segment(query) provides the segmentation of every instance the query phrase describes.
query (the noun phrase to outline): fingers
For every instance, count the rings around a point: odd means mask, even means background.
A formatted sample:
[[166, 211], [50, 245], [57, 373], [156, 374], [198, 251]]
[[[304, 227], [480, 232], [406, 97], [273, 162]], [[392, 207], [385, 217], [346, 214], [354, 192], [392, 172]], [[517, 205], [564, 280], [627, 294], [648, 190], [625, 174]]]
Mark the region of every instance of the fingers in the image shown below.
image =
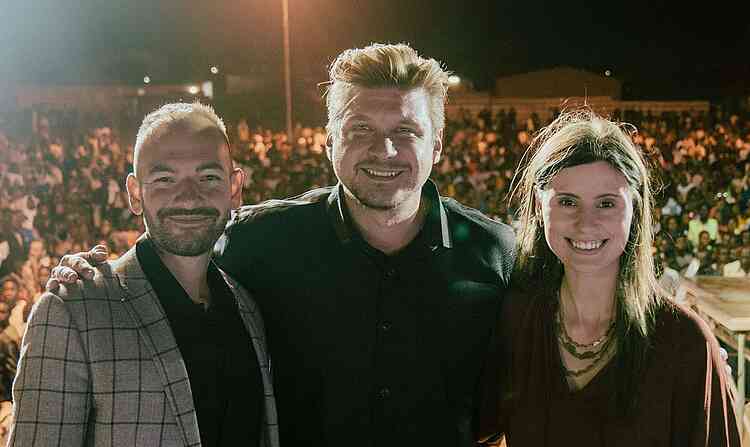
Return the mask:
[[93, 265], [99, 264], [105, 262], [109, 255], [109, 251], [107, 247], [103, 245], [96, 245], [88, 252], [84, 255], [85, 259]]
[[52, 269], [50, 276], [50, 280], [55, 280], [59, 283], [64, 284], [70, 284], [75, 282], [79, 278], [77, 272], [71, 268], [59, 265]]
[[56, 293], [59, 289], [59, 285], [60, 285], [59, 281], [51, 277], [50, 277], [47, 282], [45, 286], [46, 291], [50, 292], [51, 293]]
[[722, 347], [719, 348], [719, 353], [721, 357], [724, 361], [725, 362], [724, 367], [727, 374], [731, 377], [733, 373], [733, 371], [731, 365], [727, 362], [728, 360], [728, 352]]
[[[56, 278], [59, 280], [62, 279], [64, 283], [71, 283], [78, 279], [80, 274], [81, 279], [92, 279], [94, 275], [94, 271], [91, 265], [86, 258], [91, 253], [78, 253], [73, 255], [66, 255], [61, 258], [60, 263], [57, 267], [65, 270], [59, 271], [65, 276]], [[71, 275], [71, 272], [76, 275]]]

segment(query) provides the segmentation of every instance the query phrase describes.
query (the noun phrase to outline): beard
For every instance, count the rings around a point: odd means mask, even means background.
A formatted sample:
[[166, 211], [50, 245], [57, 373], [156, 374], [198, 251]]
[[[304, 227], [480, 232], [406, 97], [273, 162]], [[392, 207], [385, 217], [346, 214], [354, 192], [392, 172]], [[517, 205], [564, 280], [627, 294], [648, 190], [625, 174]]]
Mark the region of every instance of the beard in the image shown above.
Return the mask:
[[[163, 251], [174, 255], [192, 257], [202, 255], [211, 251], [219, 238], [223, 233], [230, 216], [229, 209], [222, 215], [217, 209], [209, 207], [191, 209], [169, 208], [160, 209], [154, 217], [148, 210], [144, 209], [144, 219], [146, 228], [149, 235], [157, 248]], [[191, 229], [189, 234], [178, 233], [170, 229], [169, 225], [165, 220], [170, 216], [215, 216], [214, 222], [202, 228]]]

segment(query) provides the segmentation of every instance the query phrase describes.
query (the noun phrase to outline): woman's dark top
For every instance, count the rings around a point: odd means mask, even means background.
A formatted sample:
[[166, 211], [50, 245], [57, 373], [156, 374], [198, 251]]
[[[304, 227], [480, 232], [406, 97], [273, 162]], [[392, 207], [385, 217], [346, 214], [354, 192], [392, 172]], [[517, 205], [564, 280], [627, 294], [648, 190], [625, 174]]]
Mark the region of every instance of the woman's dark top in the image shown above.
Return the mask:
[[739, 434], [725, 364], [719, 353], [718, 343], [705, 322], [691, 310], [668, 301], [656, 312], [656, 323], [645, 365], [639, 376], [639, 402], [631, 416], [621, 416], [616, 403], [616, 358], [612, 359], [584, 388], [571, 392], [566, 381], [553, 324], [556, 306], [555, 299], [540, 295], [513, 293], [505, 302], [494, 348], [485, 369], [479, 432], [482, 439], [492, 434], [505, 433], [509, 447], [526, 446], [575, 445], [580, 447], [595, 446], [740, 446]]

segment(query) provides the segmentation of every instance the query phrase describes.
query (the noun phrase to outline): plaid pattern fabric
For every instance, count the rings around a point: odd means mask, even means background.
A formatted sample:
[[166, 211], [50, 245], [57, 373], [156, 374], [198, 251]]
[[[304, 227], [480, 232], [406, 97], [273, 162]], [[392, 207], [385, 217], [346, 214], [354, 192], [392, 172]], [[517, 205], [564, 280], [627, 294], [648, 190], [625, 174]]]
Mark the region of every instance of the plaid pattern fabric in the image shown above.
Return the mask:
[[[138, 262], [133, 248], [115, 262], [102, 265], [93, 280], [61, 288], [59, 295], [46, 293], [33, 309], [23, 341], [18, 371], [13, 388], [15, 418], [8, 446], [201, 446], [199, 428], [185, 365], [163, 309]], [[250, 295], [230, 278], [224, 275], [238, 302], [241, 316], [250, 335], [261, 370], [265, 394], [265, 428], [261, 446], [275, 447], [279, 444], [275, 402], [262, 320]]]

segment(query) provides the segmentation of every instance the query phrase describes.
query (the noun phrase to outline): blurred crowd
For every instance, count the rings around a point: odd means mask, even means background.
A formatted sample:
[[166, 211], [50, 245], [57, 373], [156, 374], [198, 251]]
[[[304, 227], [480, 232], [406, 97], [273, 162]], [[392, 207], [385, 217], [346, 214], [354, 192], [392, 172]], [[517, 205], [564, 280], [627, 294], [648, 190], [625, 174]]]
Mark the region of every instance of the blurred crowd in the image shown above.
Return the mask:
[[[106, 244], [114, 258], [129, 249], [144, 229], [141, 221], [130, 214], [123, 180], [132, 169], [134, 132], [105, 125], [87, 127], [64, 115], [37, 117], [34, 134], [21, 138], [0, 132], [0, 369], [2, 400], [8, 399], [25, 318], [35, 300], [41, 295], [51, 268], [56, 265], [63, 254], [85, 250], [96, 244]], [[750, 114], [747, 109], [728, 113], [714, 108], [706, 114], [670, 113], [658, 114], [614, 111], [614, 118], [631, 124], [633, 141], [644, 149], [653, 165], [659, 189], [654, 226], [656, 237], [653, 249], [664, 285], [673, 288], [681, 275], [750, 276]], [[547, 123], [535, 115], [520, 121], [513, 110], [464, 114], [447, 122], [443, 157], [431, 175], [443, 194], [482, 211], [490, 217], [516, 226], [513, 207], [507, 199], [513, 176], [535, 132]], [[285, 133], [254, 127], [243, 120], [229, 124], [234, 161], [247, 173], [243, 203], [256, 203], [267, 199], [291, 197], [312, 188], [334, 184], [335, 178], [325, 154], [326, 129], [298, 126], [290, 142]]]

